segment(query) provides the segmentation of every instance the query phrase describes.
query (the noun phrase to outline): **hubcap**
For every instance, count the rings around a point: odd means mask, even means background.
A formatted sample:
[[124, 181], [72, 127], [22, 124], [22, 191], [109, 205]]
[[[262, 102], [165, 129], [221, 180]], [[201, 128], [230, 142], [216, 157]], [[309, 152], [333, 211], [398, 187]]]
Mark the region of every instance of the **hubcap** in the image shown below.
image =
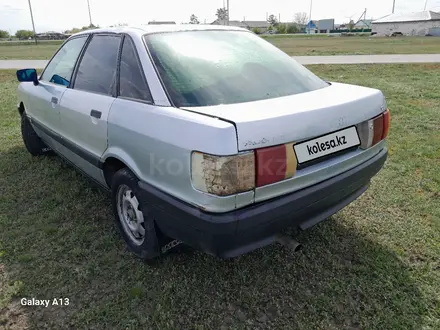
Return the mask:
[[145, 237], [145, 227], [143, 214], [140, 209], [140, 206], [138, 200], [132, 190], [126, 185], [122, 185], [118, 187], [117, 196], [117, 208], [119, 219], [125, 232], [132, 242], [137, 245], [141, 245], [144, 241]]

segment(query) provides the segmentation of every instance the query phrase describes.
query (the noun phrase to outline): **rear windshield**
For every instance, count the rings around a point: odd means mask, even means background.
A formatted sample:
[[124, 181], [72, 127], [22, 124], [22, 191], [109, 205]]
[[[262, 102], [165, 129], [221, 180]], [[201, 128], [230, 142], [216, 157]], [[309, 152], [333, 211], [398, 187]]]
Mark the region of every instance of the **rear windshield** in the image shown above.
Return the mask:
[[326, 87], [328, 84], [316, 76], [279, 49], [250, 32], [240, 31], [184, 31], [146, 35], [145, 39], [151, 55], [166, 88], [175, 105], [179, 107], [192, 107], [247, 102], [275, 98], [307, 92]]

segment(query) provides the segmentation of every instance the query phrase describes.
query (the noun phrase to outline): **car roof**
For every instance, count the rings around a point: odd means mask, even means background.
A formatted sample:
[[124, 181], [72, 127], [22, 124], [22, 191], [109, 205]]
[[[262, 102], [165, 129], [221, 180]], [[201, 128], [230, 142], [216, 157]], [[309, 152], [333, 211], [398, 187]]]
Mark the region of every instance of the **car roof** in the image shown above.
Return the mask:
[[127, 33], [131, 35], [136, 35], [141, 36], [146, 34], [155, 33], [168, 32], [191, 31], [223, 30], [228, 31], [250, 31], [246, 29], [238, 27], [230, 26], [219, 25], [185, 24], [149, 24], [151, 25], [131, 26], [125, 26], [109, 28], [102, 28], [86, 30], [75, 34], [73, 36], [85, 34], [106, 33]]

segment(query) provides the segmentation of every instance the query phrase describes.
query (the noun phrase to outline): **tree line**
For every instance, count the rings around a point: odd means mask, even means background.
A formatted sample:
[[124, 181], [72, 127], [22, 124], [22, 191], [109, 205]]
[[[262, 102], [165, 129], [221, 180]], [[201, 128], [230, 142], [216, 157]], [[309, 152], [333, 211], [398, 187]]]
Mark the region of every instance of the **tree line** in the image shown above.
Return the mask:
[[0, 30], [0, 38], [10, 38], [14, 36], [17, 38], [22, 39], [34, 38], [34, 34], [33, 31], [29, 30], [19, 30], [14, 34], [16, 35], [10, 35], [10, 33], [8, 31], [4, 30]]
[[[308, 15], [303, 12], [295, 13], [292, 22], [288, 23], [280, 23], [275, 15], [272, 14], [268, 16], [267, 21], [270, 25], [268, 28], [268, 31], [274, 31], [280, 34], [289, 34], [301, 32], [301, 31], [308, 22]], [[222, 7], [217, 9], [216, 12], [217, 19], [220, 21], [228, 21], [229, 15], [227, 8]], [[201, 24], [198, 18], [195, 14], [191, 14], [189, 22], [191, 24]], [[261, 33], [260, 29], [256, 28], [252, 29], [252, 31], [257, 34]]]
[[[293, 19], [292, 23], [280, 23], [275, 15], [272, 14], [268, 16], [267, 22], [270, 24], [268, 31], [274, 31], [281, 34], [289, 33], [295, 33], [300, 32], [303, 27], [307, 24], [308, 20], [308, 15], [305, 13], [295, 13]], [[19, 30], [15, 33], [15, 37], [21, 39], [25, 39], [34, 38], [34, 33], [30, 30]], [[217, 8], [216, 13], [217, 19], [221, 21], [227, 21], [229, 14], [227, 8]], [[90, 29], [94, 29], [99, 27], [92, 24], [88, 26], [84, 26], [80, 28], [75, 27], [69, 30], [64, 31], [65, 34], [73, 34]], [[194, 14], [192, 14], [189, 20], [189, 24], [200, 24], [198, 17]], [[12, 37], [7, 30], [0, 30], [0, 38], [8, 38]], [[111, 27], [120, 26], [125, 26], [128, 24], [120, 24], [122, 23], [111, 26]], [[258, 28], [254, 28], [253, 32], [259, 34], [260, 32]]]
[[[4, 30], [0, 30], [0, 38], [8, 38], [15, 37], [19, 39], [25, 39], [34, 38], [34, 32], [31, 30], [20, 30], [16, 31], [15, 35], [11, 35], [8, 31]], [[75, 27], [69, 30], [64, 31], [64, 34], [72, 34], [87, 30], [92, 29], [98, 28], [99, 27], [92, 24], [88, 26], [84, 26], [81, 28], [77, 28]]]

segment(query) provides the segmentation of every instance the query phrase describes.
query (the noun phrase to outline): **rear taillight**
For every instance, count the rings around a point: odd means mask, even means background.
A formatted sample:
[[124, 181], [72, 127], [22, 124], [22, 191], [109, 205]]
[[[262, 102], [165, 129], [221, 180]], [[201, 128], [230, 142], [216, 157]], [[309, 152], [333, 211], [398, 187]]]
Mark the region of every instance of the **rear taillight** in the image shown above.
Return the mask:
[[255, 150], [256, 158], [256, 186], [259, 187], [284, 180], [293, 177], [296, 171], [297, 163], [293, 148], [293, 143], [282, 145], [259, 149]]
[[382, 140], [387, 136], [389, 130], [390, 124], [390, 113], [388, 109], [384, 113], [374, 118], [357, 125], [359, 137], [361, 141], [360, 148], [365, 149], [370, 148]]
[[193, 186], [197, 189], [208, 193], [220, 196], [226, 196], [251, 190], [266, 185], [281, 181], [293, 177], [296, 172], [297, 163], [293, 147], [293, 142], [288, 144], [259, 149], [254, 151], [231, 156], [218, 156], [206, 154], [199, 152], [192, 152], [191, 173]]
[[192, 152], [191, 172], [193, 185], [196, 189], [212, 194], [220, 196], [225, 196], [251, 190], [255, 188], [255, 159], [254, 152], [249, 152], [231, 156], [218, 156], [206, 154], [198, 152]]

